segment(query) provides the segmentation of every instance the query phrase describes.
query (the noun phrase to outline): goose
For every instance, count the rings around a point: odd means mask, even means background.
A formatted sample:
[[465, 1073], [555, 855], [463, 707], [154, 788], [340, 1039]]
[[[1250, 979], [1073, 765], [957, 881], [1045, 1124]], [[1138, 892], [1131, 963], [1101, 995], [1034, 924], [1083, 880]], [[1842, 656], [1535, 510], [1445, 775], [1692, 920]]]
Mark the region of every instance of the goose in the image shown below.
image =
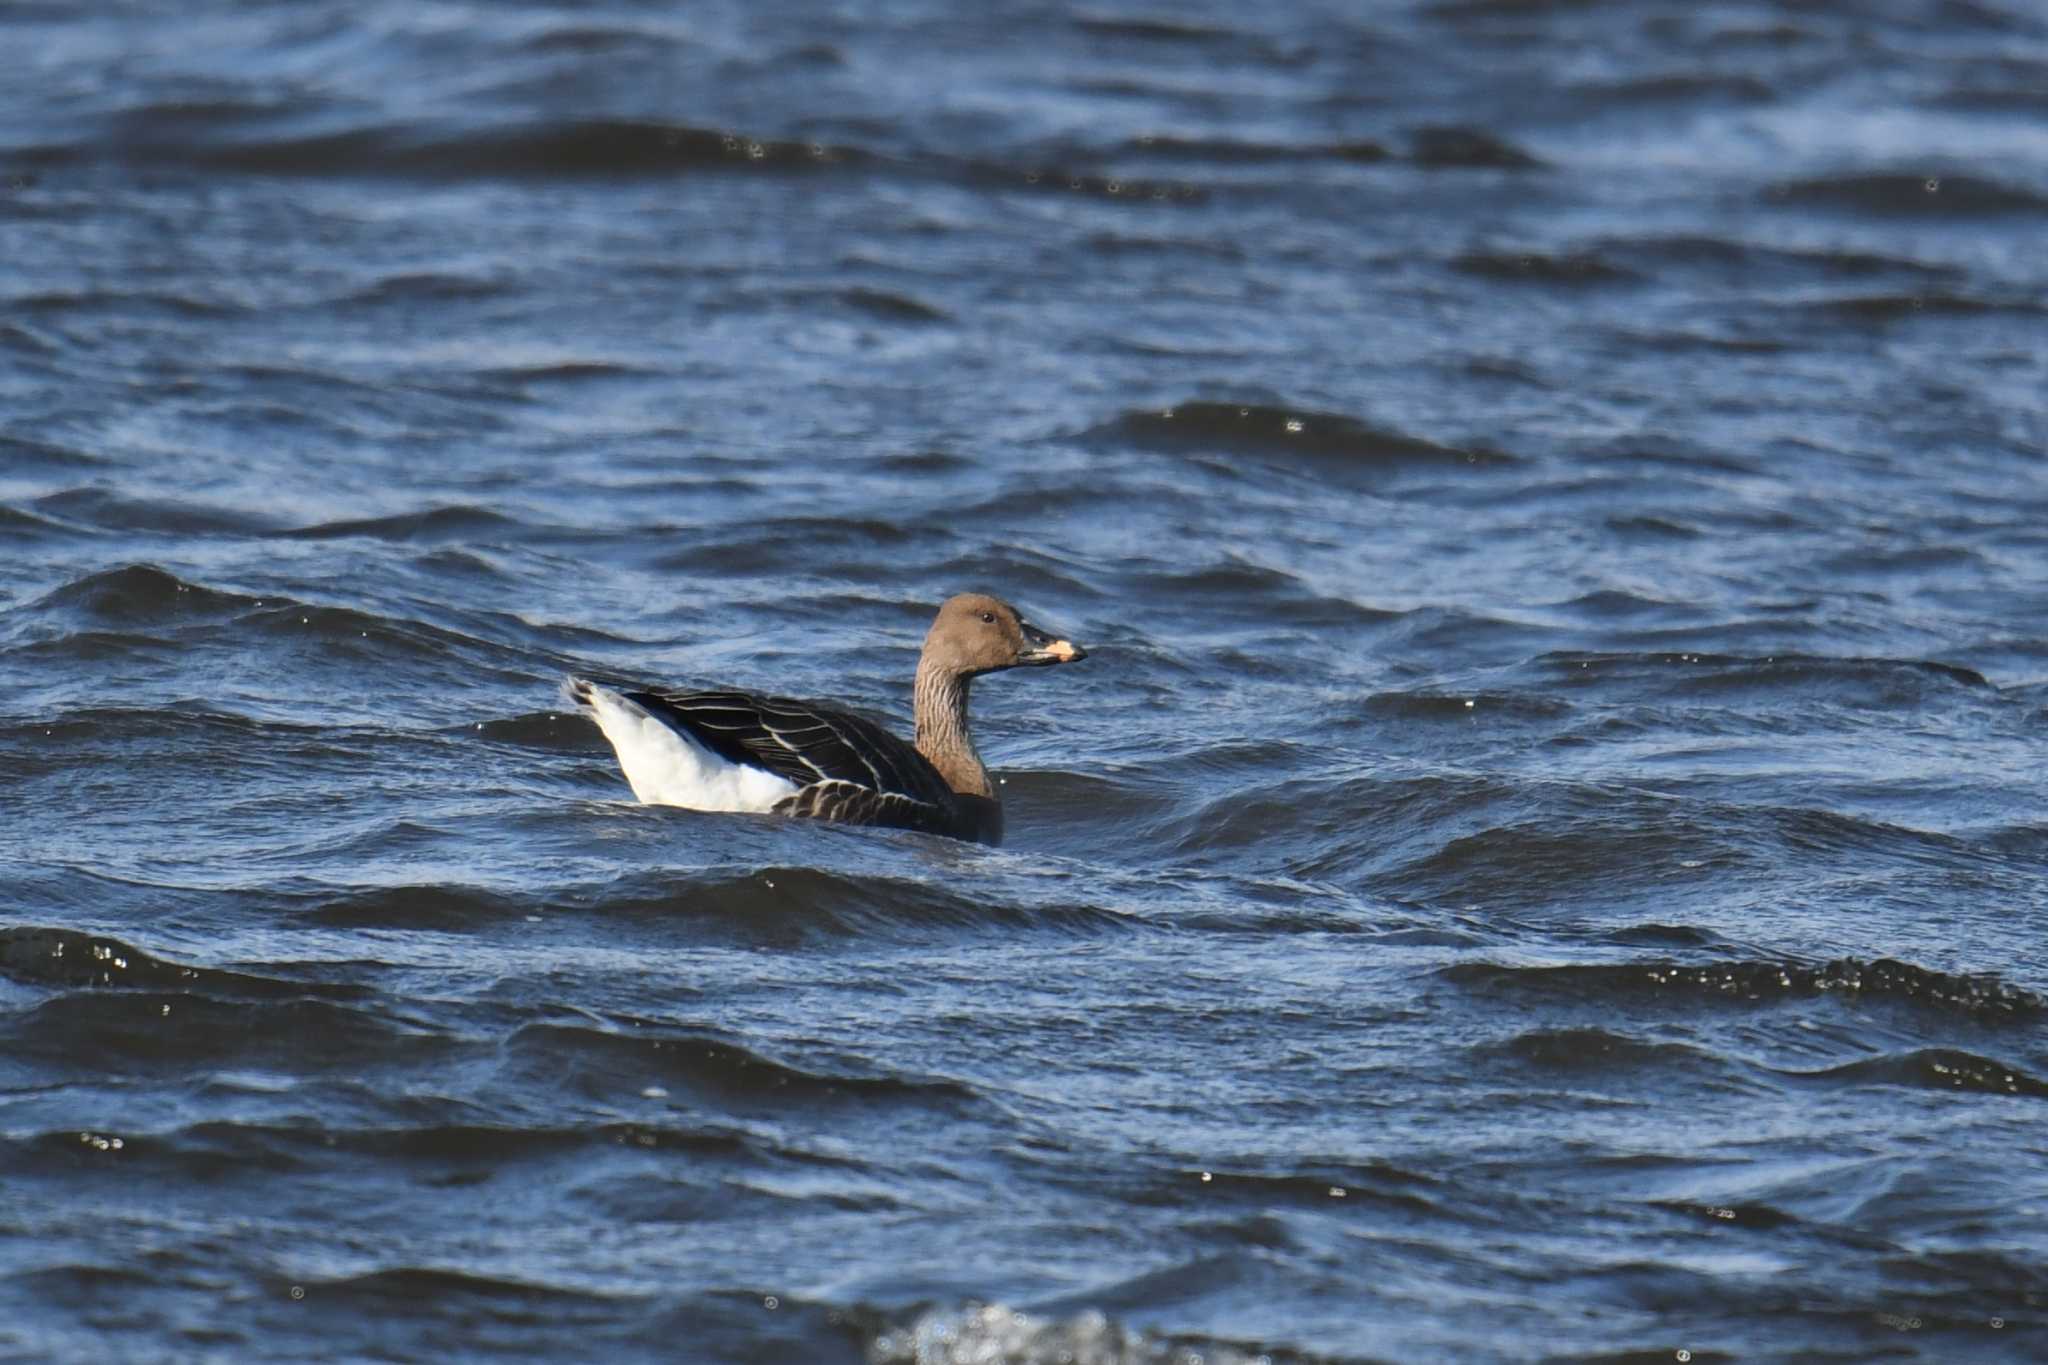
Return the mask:
[[640, 802], [710, 811], [759, 812], [913, 830], [995, 845], [1003, 838], [1001, 801], [968, 731], [969, 684], [976, 676], [1017, 667], [1072, 663], [1086, 658], [1085, 649], [1027, 623], [1013, 606], [992, 595], [966, 592], [943, 602], [925, 638], [913, 685], [914, 745], [859, 715], [821, 704], [733, 691], [638, 690], [571, 675], [564, 690], [593, 719], [613, 748], [634, 795]]

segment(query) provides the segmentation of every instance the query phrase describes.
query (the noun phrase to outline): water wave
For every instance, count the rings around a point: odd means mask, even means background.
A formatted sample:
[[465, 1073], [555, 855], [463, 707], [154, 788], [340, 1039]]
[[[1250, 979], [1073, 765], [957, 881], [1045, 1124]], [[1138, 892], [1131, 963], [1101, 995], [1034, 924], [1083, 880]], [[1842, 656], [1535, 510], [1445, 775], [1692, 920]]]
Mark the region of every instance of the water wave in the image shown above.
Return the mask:
[[1724, 1084], [1736, 1074], [1736, 1068], [1715, 1050], [1682, 1042], [1645, 1040], [1598, 1027], [1534, 1029], [1474, 1049], [1478, 1058], [1503, 1060], [1517, 1069], [1530, 1068], [1546, 1072], [1601, 1074], [1618, 1071], [1695, 1072]]
[[1783, 305], [1790, 312], [1869, 323], [1885, 323], [1926, 318], [1980, 318], [1990, 316], [2033, 318], [2048, 313], [2048, 307], [2034, 301], [2012, 298], [1985, 298], [1949, 292], [1862, 294], [1799, 300]]
[[1766, 202], [1853, 212], [1908, 215], [1996, 215], [2038, 213], [2048, 208], [2048, 197], [2032, 189], [1983, 176], [1960, 174], [1855, 173], [1807, 178], [1776, 183], [1765, 190]]
[[1647, 683], [1661, 692], [1711, 695], [1756, 689], [1785, 695], [1809, 694], [1841, 704], [1889, 708], [1922, 705], [1956, 689], [1992, 690], [1989, 681], [1974, 669], [1935, 660], [1816, 656], [1794, 653], [1754, 656], [1684, 651], [1658, 651], [1645, 653], [1553, 651], [1532, 660], [1532, 668], [1571, 687], [1601, 687], [1624, 683], [1637, 690]]
[[[162, 162], [171, 158], [213, 169], [266, 174], [464, 177], [487, 176], [606, 176], [664, 174], [721, 168], [800, 172], [869, 160], [869, 155], [854, 147], [776, 139], [680, 124], [624, 119], [549, 121], [520, 126], [437, 128], [429, 124], [367, 125], [338, 132], [299, 136], [267, 132], [241, 108], [223, 106], [203, 111], [212, 133], [204, 136], [189, 117], [166, 120], [163, 108], [136, 108], [125, 116], [131, 133], [116, 145], [127, 155]], [[160, 135], [168, 125], [177, 128], [175, 139]]]
[[1450, 268], [1460, 273], [1495, 280], [1575, 287], [1610, 285], [1636, 282], [1641, 278], [1636, 272], [1592, 254], [1558, 255], [1535, 252], [1469, 251], [1452, 258]]
[[71, 489], [39, 498], [33, 505], [38, 512], [55, 520], [105, 531], [170, 533], [180, 536], [251, 536], [264, 534], [275, 528], [275, 522], [265, 514], [249, 509], [214, 506], [183, 497], [161, 498], [130, 497], [101, 487]]
[[338, 1000], [361, 999], [369, 993], [360, 987], [185, 965], [150, 954], [119, 939], [55, 927], [11, 926], [0, 928], [0, 973], [25, 984], [64, 990], [88, 987], [188, 993], [226, 1000], [271, 1000], [313, 997]]
[[1966, 1051], [1941, 1048], [1926, 1048], [1851, 1062], [1814, 1071], [1785, 1071], [1778, 1074], [1807, 1081], [1894, 1085], [1942, 1091], [1958, 1091], [2048, 1099], [2048, 1082], [2018, 1067]]
[[[311, 134], [268, 117], [268, 111], [227, 101], [215, 104], [141, 104], [122, 110], [110, 135], [37, 146], [26, 159], [43, 168], [79, 167], [110, 159], [140, 165], [262, 176], [403, 178], [435, 180], [666, 177], [713, 173], [796, 175], [850, 172], [942, 180], [1015, 191], [1052, 192], [1134, 204], [1194, 204], [1207, 198], [1204, 188], [1182, 181], [1147, 179], [1043, 161], [1027, 164], [954, 154], [885, 152], [845, 142], [781, 137], [648, 119], [579, 118], [475, 124], [421, 119], [398, 123], [371, 121]], [[208, 299], [166, 300], [216, 310]]]
[[1514, 965], [1463, 962], [1440, 969], [1437, 976], [1458, 986], [1488, 994], [1512, 994], [1584, 1003], [1623, 1000], [1716, 1000], [1747, 1005], [1829, 996], [1865, 1003], [1891, 1002], [1983, 1020], [2031, 1021], [2048, 1012], [2048, 998], [1989, 974], [1963, 975], [1944, 973], [1897, 960], [1840, 958], [1821, 963], [1769, 960], [1739, 960], [1691, 963], [1665, 959], [1608, 964]]
[[82, 618], [113, 624], [161, 621], [170, 616], [218, 617], [259, 605], [258, 600], [241, 594], [208, 588], [182, 579], [154, 565], [134, 564], [85, 575], [48, 592], [32, 605], [40, 611], [74, 613]]
[[456, 1049], [441, 1033], [392, 1017], [389, 1010], [340, 1004], [346, 993], [313, 988], [253, 996], [228, 989], [203, 995], [167, 982], [168, 989], [78, 991], [55, 996], [0, 1023], [10, 1055], [21, 1063], [44, 1067], [53, 1075], [67, 1074], [81, 1048], [88, 1049], [106, 1074], [176, 1076], [207, 1066], [260, 1067], [298, 1073], [330, 1071], [348, 1076], [448, 1061]]
[[[315, 603], [285, 594], [260, 596], [206, 586], [144, 563], [89, 573], [49, 591], [29, 605], [24, 618], [34, 623], [26, 642], [10, 647], [15, 656], [82, 659], [153, 653], [170, 647], [283, 648], [294, 655], [314, 641], [336, 660], [378, 659], [424, 664], [443, 669], [510, 670], [529, 680], [567, 664], [558, 650], [617, 644], [616, 637], [567, 625], [534, 623], [506, 612], [446, 612], [452, 624], [439, 624], [378, 611]], [[434, 538], [435, 516], [317, 527], [318, 538], [361, 535], [381, 539]], [[457, 523], [492, 527], [498, 520], [457, 512]], [[254, 668], [253, 660], [242, 659], [237, 668]]]
[[1417, 128], [1410, 135], [1412, 159], [1419, 165], [1432, 169], [1462, 168], [1525, 170], [1542, 169], [1545, 164], [1542, 160], [1497, 134], [1483, 128], [1463, 125], [1439, 125]]
[[670, 1096], [740, 1110], [844, 1106], [952, 1110], [980, 1099], [974, 1088], [955, 1080], [899, 1075], [817, 1070], [776, 1061], [733, 1041], [635, 1022], [635, 1032], [616, 1032], [578, 1024], [529, 1023], [519, 1026], [502, 1044], [507, 1064], [520, 1073], [557, 1078], [574, 1092], [601, 1099], [642, 1093], [654, 1082]]
[[[1204, 137], [1181, 134], [1146, 134], [1122, 144], [1117, 150], [1119, 155], [1153, 157], [1222, 165], [1324, 160], [1368, 164], [1384, 161], [1394, 155], [1384, 143], [1369, 139], [1293, 142], [1260, 141], [1241, 137]], [[1230, 243], [1202, 242], [1201, 249], [1220, 252], [1233, 249]]]
[[325, 522], [276, 532], [281, 538], [317, 540], [361, 537], [387, 541], [436, 543], [455, 542], [473, 543], [479, 536], [497, 539], [522, 528], [522, 523], [496, 510], [474, 505], [451, 505], [385, 516]]
[[1380, 463], [1418, 462], [1487, 466], [1513, 463], [1513, 457], [1494, 449], [1459, 449], [1405, 433], [1379, 428], [1340, 413], [1196, 400], [1163, 409], [1129, 411], [1082, 434], [1085, 439], [1099, 443], [1115, 443], [1167, 449], [1194, 449], [1266, 457], [1287, 456], [1360, 465]]
[[911, 931], [1039, 932], [1083, 937], [1128, 932], [1144, 923], [1078, 898], [1047, 897], [1017, 903], [930, 881], [836, 872], [816, 867], [774, 866], [680, 881], [662, 875], [628, 879], [589, 891], [579, 891], [554, 903], [559, 910], [629, 917], [671, 914], [696, 929], [722, 926], [727, 932], [856, 935]]
[[13, 432], [0, 433], [0, 466], [22, 475], [36, 470], [59, 471], [106, 468], [116, 463], [106, 456], [44, 438], [27, 436]]
[[1752, 283], [1767, 277], [1809, 280], [1843, 280], [1890, 276], [1925, 281], [1961, 281], [1969, 273], [1955, 264], [1903, 254], [1860, 250], [1849, 246], [1799, 247], [1743, 237], [1698, 233], [1665, 233], [1600, 238], [1591, 246], [1600, 259], [1614, 258], [1646, 273], [1676, 270], [1698, 270]]

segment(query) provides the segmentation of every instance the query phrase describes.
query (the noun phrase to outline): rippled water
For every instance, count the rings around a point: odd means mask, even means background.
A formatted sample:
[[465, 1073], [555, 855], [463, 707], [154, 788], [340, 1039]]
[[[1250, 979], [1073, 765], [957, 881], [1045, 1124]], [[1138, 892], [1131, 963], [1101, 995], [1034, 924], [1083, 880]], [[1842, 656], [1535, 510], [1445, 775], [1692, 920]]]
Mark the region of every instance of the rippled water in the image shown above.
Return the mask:
[[[0, 441], [0, 1352], [19, 1359], [583, 1357], [788, 1361], [2020, 1360], [2048, 1354], [2048, 631], [2047, 20], [2021, 0], [1182, 6], [206, 4], [9, 7], [0, 22]], [[832, 697], [903, 726], [916, 643], [939, 597], [993, 589], [1091, 647], [1085, 665], [987, 680], [976, 725], [1010, 807], [1001, 851], [918, 836], [635, 807], [602, 738], [556, 697], [569, 668]]]

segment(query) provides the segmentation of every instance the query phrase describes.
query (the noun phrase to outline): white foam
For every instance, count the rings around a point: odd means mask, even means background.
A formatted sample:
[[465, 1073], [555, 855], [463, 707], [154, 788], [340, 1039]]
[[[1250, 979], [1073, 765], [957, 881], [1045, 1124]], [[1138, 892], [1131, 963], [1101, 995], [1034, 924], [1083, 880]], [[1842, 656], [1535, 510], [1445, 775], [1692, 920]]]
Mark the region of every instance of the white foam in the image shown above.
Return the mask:
[[1146, 1333], [1131, 1331], [1094, 1310], [1063, 1320], [1049, 1320], [993, 1303], [961, 1310], [931, 1310], [906, 1327], [881, 1333], [870, 1345], [867, 1354], [871, 1365], [1271, 1365], [1270, 1355], [1249, 1353], [1218, 1342], [1194, 1346], [1165, 1341]]

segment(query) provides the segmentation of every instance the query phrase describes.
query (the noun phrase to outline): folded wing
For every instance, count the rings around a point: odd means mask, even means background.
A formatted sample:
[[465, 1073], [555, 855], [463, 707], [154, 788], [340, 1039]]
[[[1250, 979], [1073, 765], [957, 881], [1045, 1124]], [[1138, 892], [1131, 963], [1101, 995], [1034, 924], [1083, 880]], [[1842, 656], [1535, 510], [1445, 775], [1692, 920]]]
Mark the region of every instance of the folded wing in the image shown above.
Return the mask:
[[[832, 789], [814, 796], [803, 789], [782, 804], [807, 800], [818, 808], [790, 809], [789, 813], [920, 828], [949, 809], [953, 796], [943, 779], [914, 747], [872, 722], [843, 711], [796, 700], [734, 692], [693, 692], [633, 691], [625, 695], [656, 716], [683, 729], [722, 758], [771, 771], [804, 789], [825, 783]], [[871, 793], [865, 813], [855, 813], [852, 804], [860, 791]], [[825, 806], [849, 812], [827, 814]]]
[[882, 826], [959, 836], [958, 822], [950, 813], [933, 803], [844, 781], [828, 780], [808, 785], [774, 805], [774, 813], [873, 826]]

